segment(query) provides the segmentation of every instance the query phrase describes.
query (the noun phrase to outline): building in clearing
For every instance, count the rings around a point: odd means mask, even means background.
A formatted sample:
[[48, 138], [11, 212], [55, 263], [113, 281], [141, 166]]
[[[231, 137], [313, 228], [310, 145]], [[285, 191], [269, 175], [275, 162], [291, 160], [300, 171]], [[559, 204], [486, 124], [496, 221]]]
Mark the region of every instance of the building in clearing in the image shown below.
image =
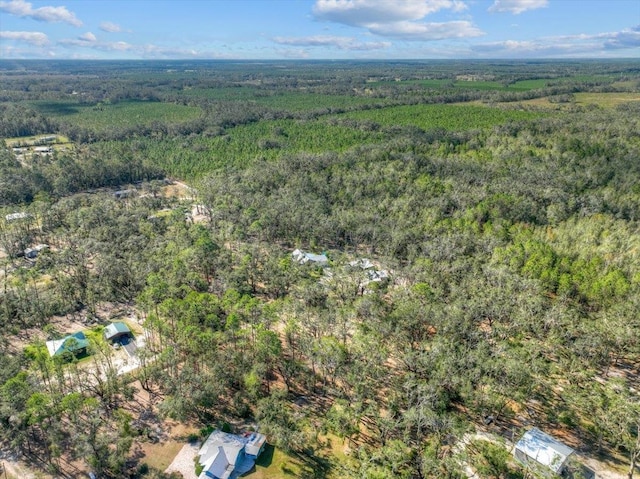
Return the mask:
[[135, 195], [136, 191], [135, 189], [127, 189], [123, 190], [119, 190], [114, 192], [113, 195], [116, 199], [122, 199], [129, 198]]
[[6, 214], [5, 218], [7, 222], [30, 218], [31, 215], [25, 212], [15, 212], [17, 213]]
[[300, 264], [305, 264], [309, 263], [321, 266], [328, 266], [328, 257], [324, 254], [316, 254], [304, 252], [299, 249], [295, 249], [292, 254], [293, 259]]
[[48, 351], [51, 357], [61, 356], [65, 353], [70, 353], [74, 355], [79, 355], [85, 353], [89, 343], [86, 337], [82, 331], [80, 331], [64, 337], [63, 339], [47, 341], [46, 344]]
[[204, 468], [197, 479], [234, 479], [248, 472], [254, 467], [255, 461], [262, 451], [265, 444], [265, 435], [255, 432], [251, 432], [241, 435], [236, 435], [223, 432], [215, 429], [207, 439], [198, 452], [198, 463]]
[[533, 467], [538, 472], [549, 477], [554, 477], [562, 475], [569, 465], [569, 461], [575, 453], [573, 449], [560, 442], [551, 436], [536, 428], [532, 428], [524, 434], [520, 440], [516, 443], [513, 453], [516, 459], [524, 465]]
[[129, 327], [125, 323], [121, 321], [116, 321], [118, 322], [113, 322], [106, 326], [104, 332], [104, 336], [107, 341], [115, 342], [120, 340], [123, 338], [132, 338], [132, 333]]
[[24, 250], [24, 254], [25, 258], [30, 259], [36, 259], [39, 254], [42, 251], [49, 248], [49, 246], [45, 244], [38, 244], [32, 248], [28, 248]]

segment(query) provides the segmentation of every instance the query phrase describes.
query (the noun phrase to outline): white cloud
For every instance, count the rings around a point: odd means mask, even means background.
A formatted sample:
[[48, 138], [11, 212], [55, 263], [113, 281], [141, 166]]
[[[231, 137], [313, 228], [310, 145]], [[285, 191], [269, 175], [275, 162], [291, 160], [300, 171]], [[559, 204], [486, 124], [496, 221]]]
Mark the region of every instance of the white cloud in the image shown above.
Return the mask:
[[604, 48], [609, 50], [616, 49], [620, 49], [633, 48], [640, 49], [640, 26], [636, 26], [636, 27], [618, 32], [613, 33], [608, 36], [604, 44]]
[[426, 41], [439, 40], [453, 38], [464, 38], [482, 36], [483, 32], [468, 21], [456, 21], [440, 23], [429, 23], [409, 22], [405, 21], [385, 24], [374, 24], [369, 26], [370, 32], [383, 36], [396, 37], [405, 40]]
[[70, 50], [66, 57], [79, 58], [100, 58], [102, 55], [87, 53], [91, 51], [112, 53], [119, 58], [143, 58], [156, 59], [197, 58], [234, 58], [234, 56], [225, 51], [224, 53], [194, 49], [186, 49], [162, 46], [150, 44], [139, 45], [127, 43], [122, 41], [116, 42], [90, 41], [86, 34], [74, 39], [65, 39], [58, 42], [58, 45]]
[[100, 42], [91, 34], [95, 40], [92, 40], [85, 34], [76, 39], [64, 39], [57, 42], [61, 45], [68, 48], [77, 47], [84, 47], [102, 51], [116, 51], [123, 52], [133, 50], [134, 46], [126, 42], [118, 41], [120, 42]]
[[105, 21], [107, 22], [102, 22], [100, 25], [100, 29], [106, 32], [112, 33], [121, 32], [122, 30], [121, 26], [117, 24], [111, 22]]
[[49, 43], [47, 35], [41, 32], [10, 31], [0, 31], [0, 38], [12, 40], [26, 43], [37, 46], [43, 46]]
[[389, 42], [361, 42], [351, 37], [336, 36], [316, 35], [318, 36], [300, 37], [276, 37], [272, 40], [279, 44], [292, 46], [313, 47], [323, 46], [326, 47], [333, 47], [344, 50], [359, 51], [377, 50], [387, 48], [391, 45]]
[[465, 10], [466, 6], [461, 0], [317, 0], [313, 8], [313, 13], [317, 18], [353, 26], [366, 26], [372, 23], [380, 23], [419, 20], [432, 13], [445, 9], [451, 9], [455, 11]]
[[519, 14], [528, 10], [532, 10], [542, 8], [548, 6], [548, 0], [495, 0], [493, 5], [489, 9], [490, 12], [507, 12], [515, 14]]
[[460, 0], [317, 0], [312, 10], [317, 19], [339, 23], [350, 26], [360, 27], [368, 29], [371, 33], [382, 36], [390, 36], [406, 40], [425, 41], [453, 38], [472, 37], [482, 35], [482, 31], [467, 21], [456, 21], [441, 23], [425, 23], [420, 21], [429, 15], [441, 10], [451, 10], [455, 12], [461, 12], [467, 8], [465, 3]]
[[86, 33], [78, 37], [78, 39], [83, 41], [90, 42], [96, 42], [97, 40], [96, 36], [91, 32], [86, 32]]
[[519, 41], [511, 40], [480, 44], [471, 47], [473, 51], [483, 56], [516, 58], [529, 57], [568, 57], [609, 56], [612, 50], [628, 50], [640, 55], [640, 27], [635, 27], [617, 32], [608, 32], [593, 34], [583, 34], [546, 37], [528, 41]]
[[50, 23], [67, 23], [79, 27], [83, 23], [76, 17], [74, 13], [69, 11], [66, 7], [62, 6], [58, 7], [46, 6], [34, 9], [31, 3], [21, 0], [11, 0], [9, 1], [0, 1], [0, 10], [19, 17], [30, 18], [39, 21]]

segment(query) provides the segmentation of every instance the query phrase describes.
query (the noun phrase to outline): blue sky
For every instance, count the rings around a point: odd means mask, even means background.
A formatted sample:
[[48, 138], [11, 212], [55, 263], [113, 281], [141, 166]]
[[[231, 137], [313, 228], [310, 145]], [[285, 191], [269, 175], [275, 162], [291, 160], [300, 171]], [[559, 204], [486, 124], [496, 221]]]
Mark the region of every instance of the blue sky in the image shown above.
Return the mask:
[[0, 0], [0, 58], [119, 59], [409, 59], [473, 58], [590, 58], [640, 57], [640, 0], [96, 0]]

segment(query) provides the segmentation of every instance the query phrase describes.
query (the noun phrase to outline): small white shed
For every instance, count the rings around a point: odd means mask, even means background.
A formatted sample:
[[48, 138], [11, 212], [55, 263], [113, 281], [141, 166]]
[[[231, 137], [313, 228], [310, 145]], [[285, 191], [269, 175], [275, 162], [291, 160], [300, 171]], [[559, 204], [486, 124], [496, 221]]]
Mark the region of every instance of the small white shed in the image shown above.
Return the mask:
[[576, 451], [547, 434], [536, 428], [532, 428], [524, 434], [520, 440], [516, 443], [513, 453], [516, 459], [525, 465], [532, 465], [541, 472], [553, 477], [554, 474], [561, 475], [564, 470], [567, 466], [570, 458]]

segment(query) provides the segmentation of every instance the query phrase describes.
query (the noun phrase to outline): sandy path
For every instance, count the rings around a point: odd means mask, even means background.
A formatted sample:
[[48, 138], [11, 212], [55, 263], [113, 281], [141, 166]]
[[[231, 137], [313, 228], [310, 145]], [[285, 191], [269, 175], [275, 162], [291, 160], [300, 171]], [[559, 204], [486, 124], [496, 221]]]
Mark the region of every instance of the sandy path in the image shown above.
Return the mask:
[[191, 443], [185, 444], [165, 471], [166, 473], [175, 472], [181, 473], [184, 479], [196, 479], [194, 458], [197, 454], [201, 445], [198, 441], [197, 443]]
[[4, 472], [8, 473], [9, 477], [12, 477], [16, 479], [36, 479], [36, 476], [23, 465], [19, 462], [11, 455], [4, 453], [0, 452], [0, 467], [3, 466], [0, 470], [0, 477], [4, 478]]

